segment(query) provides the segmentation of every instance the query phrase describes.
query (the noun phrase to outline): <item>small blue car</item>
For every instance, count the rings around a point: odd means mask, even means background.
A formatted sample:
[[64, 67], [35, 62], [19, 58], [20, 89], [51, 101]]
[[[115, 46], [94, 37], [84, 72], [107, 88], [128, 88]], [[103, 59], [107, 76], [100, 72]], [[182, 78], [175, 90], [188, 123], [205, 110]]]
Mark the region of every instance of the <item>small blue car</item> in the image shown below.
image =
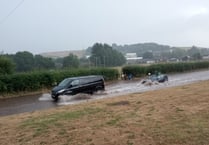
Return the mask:
[[150, 76], [149, 75], [149, 79], [153, 82], [153, 81], [162, 82], [168, 81], [168, 76], [164, 74], [154, 74]]

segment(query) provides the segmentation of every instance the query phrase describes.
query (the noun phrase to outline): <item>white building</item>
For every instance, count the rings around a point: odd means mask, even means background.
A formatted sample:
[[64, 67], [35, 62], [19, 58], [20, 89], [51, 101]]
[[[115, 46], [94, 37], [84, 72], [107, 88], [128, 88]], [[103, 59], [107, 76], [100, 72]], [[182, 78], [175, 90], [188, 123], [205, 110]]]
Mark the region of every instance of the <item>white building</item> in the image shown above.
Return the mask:
[[127, 64], [141, 63], [140, 62], [142, 61], [143, 57], [137, 57], [137, 54], [135, 53], [126, 53], [125, 57], [126, 59]]
[[209, 60], [209, 55], [205, 55], [201, 58], [204, 60]]

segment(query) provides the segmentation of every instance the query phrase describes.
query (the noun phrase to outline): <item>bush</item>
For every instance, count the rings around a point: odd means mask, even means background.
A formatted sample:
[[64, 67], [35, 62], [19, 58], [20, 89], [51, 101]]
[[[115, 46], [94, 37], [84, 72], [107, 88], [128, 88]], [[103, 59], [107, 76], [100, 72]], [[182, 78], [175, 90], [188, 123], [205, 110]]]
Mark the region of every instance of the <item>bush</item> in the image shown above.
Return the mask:
[[9, 59], [9, 58], [4, 56], [0, 56], [0, 74], [4, 75], [7, 74], [12, 74], [14, 70], [15, 66], [11, 59]]
[[21, 73], [9, 75], [1, 75], [0, 78], [0, 92], [3, 93], [11, 93], [29, 91], [34, 91], [39, 90], [43, 88], [50, 88], [61, 81], [65, 78], [70, 77], [82, 76], [87, 75], [103, 75], [106, 81], [107, 80], [114, 80], [118, 78], [119, 74], [118, 70], [114, 69], [106, 68], [97, 68], [95, 69], [77, 69], [71, 70], [55, 71], [45, 72], [47, 71], [39, 72]]
[[144, 75], [145, 73], [146, 75], [146, 67], [142, 66], [136, 66], [138, 65], [134, 66], [126, 66], [122, 68], [122, 72], [125, 74], [130, 74], [130, 72], [133, 76], [137, 77], [140, 77]]
[[145, 75], [149, 73], [154, 73], [156, 71], [164, 73], [169, 73], [182, 72], [195, 70], [200, 69], [209, 68], [209, 62], [207, 61], [201, 61], [199, 62], [185, 62], [175, 63], [171, 63], [155, 64], [147, 66], [141, 66], [137, 65], [133, 66], [126, 66], [122, 68], [123, 73], [127, 74], [131, 73], [132, 74], [136, 77], [144, 76]]

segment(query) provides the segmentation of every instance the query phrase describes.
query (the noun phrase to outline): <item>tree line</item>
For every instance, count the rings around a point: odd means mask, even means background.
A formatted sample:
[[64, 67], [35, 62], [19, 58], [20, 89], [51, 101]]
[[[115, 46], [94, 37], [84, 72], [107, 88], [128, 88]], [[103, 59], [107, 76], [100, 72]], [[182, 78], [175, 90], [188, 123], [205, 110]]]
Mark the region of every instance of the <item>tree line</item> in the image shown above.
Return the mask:
[[[121, 46], [123, 45], [112, 44], [112, 48], [124, 54], [129, 53], [136, 53], [138, 57], [142, 57], [145, 59], [172, 59], [170, 58], [184, 59], [185, 56], [190, 56], [193, 60], [197, 60], [202, 58], [202, 56], [207, 55], [209, 54], [209, 49], [207, 48], [202, 48], [195, 46], [185, 48], [183, 47], [171, 47], [167, 45], [162, 45], [155, 43], [137, 43], [139, 44], [125, 45]], [[89, 52], [91, 48], [88, 48], [87, 51]]]
[[48, 70], [72, 68], [91, 67], [102, 67], [119, 66], [124, 64], [125, 62], [125, 58], [121, 53], [116, 50], [112, 49], [112, 47], [106, 44], [96, 43], [92, 46], [92, 50], [91, 54], [89, 58], [84, 57], [79, 59], [76, 55], [72, 54], [69, 54], [68, 56], [61, 58], [54, 59], [41, 56], [42, 55], [34, 55], [30, 52], [26, 51], [18, 52], [15, 54], [4, 54], [0, 55], [0, 74], [10, 74], [14, 72], [25, 72], [39, 70]]
[[1, 63], [5, 62], [6, 60], [8, 64], [10, 64], [10, 71], [7, 72], [10, 73], [15, 71], [16, 72], [24, 72], [36, 70], [49, 69], [54, 68], [55, 66], [55, 65], [51, 58], [46, 58], [40, 55], [34, 55], [31, 53], [27, 51], [22, 51], [24, 52], [18, 52], [15, 54], [9, 54], [1, 55], [0, 58], [0, 62], [2, 65], [1, 68], [2, 69], [6, 66]]

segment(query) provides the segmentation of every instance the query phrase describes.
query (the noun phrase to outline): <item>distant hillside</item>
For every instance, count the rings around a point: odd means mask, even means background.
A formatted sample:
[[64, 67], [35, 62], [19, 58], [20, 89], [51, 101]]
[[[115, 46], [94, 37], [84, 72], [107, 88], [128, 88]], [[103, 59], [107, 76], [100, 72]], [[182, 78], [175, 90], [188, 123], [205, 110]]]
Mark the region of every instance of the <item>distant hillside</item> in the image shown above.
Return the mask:
[[[127, 53], [135, 53], [138, 55], [136, 56], [141, 56], [146, 52], [151, 52], [156, 55], [158, 55], [161, 53], [165, 53], [174, 51], [178, 49], [186, 50], [186, 51], [192, 48], [192, 46], [190, 47], [172, 47], [168, 45], [164, 45], [155, 43], [136, 43], [138, 44], [122, 45], [112, 44], [112, 48], [117, 50], [125, 55]], [[86, 55], [91, 55], [91, 48], [93, 47], [88, 47], [87, 49], [83, 50], [77, 50], [63, 51], [47, 52], [39, 54], [45, 57], [54, 58], [61, 58], [67, 56], [71, 53], [77, 56], [80, 58]], [[203, 55], [204, 54], [209, 54], [209, 49], [207, 48], [197, 47], [195, 48], [201, 49], [200, 53]]]
[[122, 45], [112, 44], [113, 49], [115, 49], [119, 51], [124, 54], [127, 53], [137, 53], [137, 56], [142, 56], [145, 52], [149, 52], [147, 51], [154, 53], [152, 54], [156, 54], [172, 52], [179, 49], [187, 51], [193, 47], [197, 48], [198, 49], [199, 49], [201, 54], [207, 53], [208, 55], [208, 50], [209, 50], [208, 48], [196, 47], [197, 46], [185, 47], [172, 47], [168, 45], [164, 45], [155, 43], [137, 43], [139, 44]]
[[[180, 59], [185, 56], [191, 56], [200, 54], [202, 56], [209, 55], [209, 49], [207, 48], [199, 47], [195, 46], [181, 47], [173, 47], [168, 45], [164, 45], [155, 43], [139, 43], [135, 44], [125, 45], [112, 44], [112, 48], [120, 52], [125, 55], [127, 54], [125, 53], [136, 53], [138, 57], [144, 57], [145, 54], [147, 54], [147, 52], [151, 52], [153, 58], [156, 59], [167, 59], [176, 58]], [[91, 54], [91, 47], [90, 47], [86, 49], [86, 54], [89, 55]]]
[[[112, 48], [115, 49], [120, 52], [124, 54], [129, 53], [137, 53], [137, 56], [142, 56], [143, 54], [144, 53], [148, 51], [156, 53], [163, 52], [168, 52], [174, 50], [172, 49], [176, 49], [179, 47], [172, 47], [168, 45], [163, 45], [155, 43], [136, 43], [138, 44], [122, 45], [112, 44]], [[91, 47], [89, 47], [88, 49], [87, 47], [86, 53], [89, 54], [90, 54], [91, 50]], [[190, 49], [192, 47], [183, 47], [186, 48]], [[182, 46], [181, 48], [183, 48]]]
[[71, 50], [69, 51], [60, 51], [50, 52], [46, 52], [39, 54], [43, 56], [43, 57], [56, 58], [60, 58], [65, 57], [69, 55], [71, 53], [75, 55], [79, 58], [83, 57], [85, 53], [85, 50]]
[[144, 53], [148, 51], [154, 52], [158, 52], [158, 51], [162, 52], [169, 51], [173, 48], [167, 45], [163, 45], [155, 43], [137, 43], [139, 44], [123, 45], [112, 44], [113, 49], [115, 49], [125, 54], [126, 53], [137, 53], [138, 56], [142, 56], [143, 54]]

